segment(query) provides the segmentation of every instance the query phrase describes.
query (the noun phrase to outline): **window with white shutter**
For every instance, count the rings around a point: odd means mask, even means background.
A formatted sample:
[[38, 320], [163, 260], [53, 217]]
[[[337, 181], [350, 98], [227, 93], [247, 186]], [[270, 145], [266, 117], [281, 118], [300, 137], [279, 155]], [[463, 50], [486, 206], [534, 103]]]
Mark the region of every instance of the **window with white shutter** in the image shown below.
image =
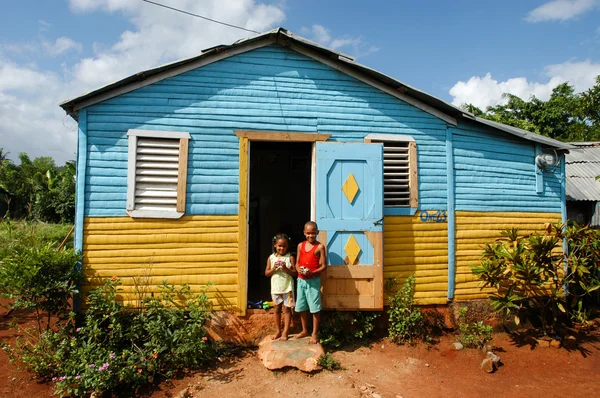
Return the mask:
[[417, 159], [416, 142], [412, 137], [403, 135], [379, 134], [370, 134], [365, 138], [365, 142], [379, 143], [383, 143], [384, 159], [384, 164], [383, 168], [384, 178], [384, 208], [418, 208], [418, 190]]
[[189, 133], [183, 132], [137, 130], [128, 130], [129, 143], [128, 168], [127, 211], [130, 216], [144, 218], [180, 218], [185, 212], [185, 206], [187, 167]]

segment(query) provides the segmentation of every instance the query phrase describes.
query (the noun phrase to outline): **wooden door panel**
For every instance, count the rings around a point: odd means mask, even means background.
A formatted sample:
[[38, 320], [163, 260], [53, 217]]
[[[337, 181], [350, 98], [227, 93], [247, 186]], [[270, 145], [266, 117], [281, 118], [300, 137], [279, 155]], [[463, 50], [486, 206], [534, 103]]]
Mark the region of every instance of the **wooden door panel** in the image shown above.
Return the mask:
[[323, 307], [331, 309], [352, 310], [383, 309], [383, 238], [382, 234], [383, 204], [383, 175], [382, 148], [380, 144], [329, 144], [317, 143], [317, 222], [320, 229], [319, 240], [326, 245], [328, 254], [328, 267], [322, 276], [323, 298]]

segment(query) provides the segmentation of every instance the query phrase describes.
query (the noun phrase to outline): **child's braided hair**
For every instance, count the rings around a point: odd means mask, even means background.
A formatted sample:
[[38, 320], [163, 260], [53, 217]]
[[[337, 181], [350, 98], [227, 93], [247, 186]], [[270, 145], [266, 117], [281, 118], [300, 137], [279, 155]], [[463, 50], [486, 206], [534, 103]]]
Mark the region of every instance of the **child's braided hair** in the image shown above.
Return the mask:
[[272, 239], [272, 249], [274, 254], [276, 252], [275, 247], [276, 242], [281, 239], [285, 239], [288, 243], [288, 247], [291, 242], [291, 240], [289, 236], [287, 234], [283, 233], [277, 233]]

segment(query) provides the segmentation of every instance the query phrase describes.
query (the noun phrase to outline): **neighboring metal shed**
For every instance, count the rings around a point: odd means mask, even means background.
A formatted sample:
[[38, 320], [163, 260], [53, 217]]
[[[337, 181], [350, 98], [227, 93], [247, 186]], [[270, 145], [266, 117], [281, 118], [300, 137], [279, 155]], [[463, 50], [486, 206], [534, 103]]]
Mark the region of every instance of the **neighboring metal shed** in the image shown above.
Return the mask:
[[600, 227], [600, 181], [596, 181], [596, 177], [600, 175], [600, 142], [581, 142], [579, 143], [571, 143], [578, 148], [566, 155], [566, 173], [567, 177], [566, 186], [568, 219], [583, 224], [589, 224], [593, 227]]

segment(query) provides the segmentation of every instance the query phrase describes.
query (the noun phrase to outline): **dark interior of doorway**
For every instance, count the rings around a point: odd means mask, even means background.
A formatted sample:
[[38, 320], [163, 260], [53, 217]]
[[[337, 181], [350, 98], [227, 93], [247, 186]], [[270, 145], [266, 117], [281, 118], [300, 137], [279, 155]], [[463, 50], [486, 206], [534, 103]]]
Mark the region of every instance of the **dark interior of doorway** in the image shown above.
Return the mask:
[[291, 239], [290, 251], [295, 255], [297, 244], [303, 240], [303, 225], [310, 217], [311, 173], [311, 153], [312, 143], [282, 142], [266, 142], [252, 141], [250, 145], [250, 178], [248, 253], [248, 301], [266, 300], [270, 301], [270, 280], [264, 274], [267, 259], [272, 252], [272, 240], [275, 234], [282, 232], [288, 234]]

